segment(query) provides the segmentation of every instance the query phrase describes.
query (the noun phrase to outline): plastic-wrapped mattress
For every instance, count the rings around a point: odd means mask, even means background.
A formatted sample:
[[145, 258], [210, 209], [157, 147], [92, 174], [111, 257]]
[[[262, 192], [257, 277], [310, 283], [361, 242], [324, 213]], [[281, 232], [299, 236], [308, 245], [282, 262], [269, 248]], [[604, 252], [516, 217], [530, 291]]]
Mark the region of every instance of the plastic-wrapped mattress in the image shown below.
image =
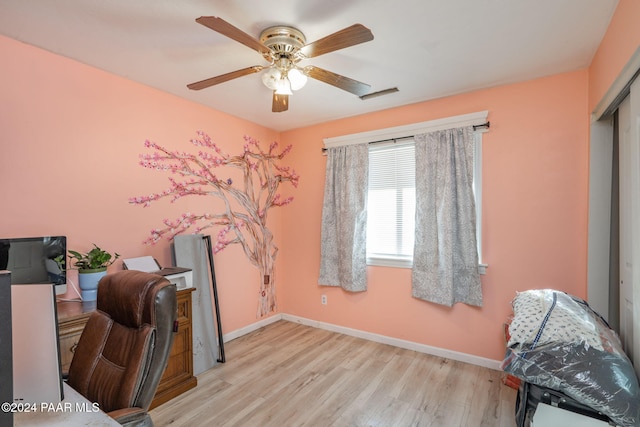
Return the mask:
[[509, 339], [505, 358], [502, 364], [504, 371], [527, 382], [559, 391], [587, 406], [606, 415], [620, 426], [640, 426], [640, 390], [634, 369], [623, 350], [617, 334], [581, 299], [562, 292], [548, 290], [534, 290], [518, 293], [513, 302], [514, 317], [509, 327]]

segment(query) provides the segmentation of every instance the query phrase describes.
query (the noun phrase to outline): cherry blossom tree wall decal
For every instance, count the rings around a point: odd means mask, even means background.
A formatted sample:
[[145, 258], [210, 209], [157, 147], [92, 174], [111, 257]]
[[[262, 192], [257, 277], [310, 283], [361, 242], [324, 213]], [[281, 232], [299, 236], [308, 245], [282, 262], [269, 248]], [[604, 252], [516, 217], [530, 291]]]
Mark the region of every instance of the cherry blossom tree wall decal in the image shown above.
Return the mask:
[[[171, 173], [169, 178], [170, 186], [160, 193], [130, 198], [129, 202], [147, 207], [159, 199], [169, 199], [173, 203], [186, 196], [210, 196], [220, 199], [224, 208], [218, 212], [193, 213], [188, 212], [175, 219], [164, 219], [162, 228], [154, 228], [145, 243], [154, 244], [163, 238], [171, 241], [176, 235], [189, 231], [197, 234], [209, 228], [220, 227], [213, 250], [216, 254], [231, 244], [239, 244], [249, 260], [261, 272], [257, 316], [262, 317], [277, 310], [274, 274], [275, 261], [278, 251], [273, 239], [273, 235], [267, 225], [268, 214], [272, 208], [286, 206], [292, 201], [292, 197], [283, 198], [278, 191], [280, 184], [287, 182], [297, 188], [299, 177], [290, 167], [281, 165], [280, 161], [291, 151], [291, 145], [279, 151], [277, 142], [271, 143], [266, 151], [262, 148], [259, 141], [245, 135], [244, 150], [236, 156], [223, 152], [205, 132], [197, 132], [198, 137], [190, 141], [200, 149], [196, 154], [169, 150], [149, 140], [144, 143], [153, 153], [140, 155], [140, 163], [143, 167]], [[234, 168], [241, 171], [241, 179], [235, 181], [231, 178], [221, 177], [223, 168]]]

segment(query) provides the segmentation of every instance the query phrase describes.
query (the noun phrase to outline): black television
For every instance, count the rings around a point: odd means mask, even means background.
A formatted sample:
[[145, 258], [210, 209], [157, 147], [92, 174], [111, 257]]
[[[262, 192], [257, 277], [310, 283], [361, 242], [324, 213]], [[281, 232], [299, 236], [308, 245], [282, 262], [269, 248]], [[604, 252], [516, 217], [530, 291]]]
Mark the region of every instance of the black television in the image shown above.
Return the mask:
[[66, 236], [41, 236], [43, 237], [0, 238], [0, 270], [6, 270], [11, 271], [11, 284], [39, 284], [50, 283], [54, 284], [57, 295], [63, 294], [67, 291], [66, 263], [67, 253]]

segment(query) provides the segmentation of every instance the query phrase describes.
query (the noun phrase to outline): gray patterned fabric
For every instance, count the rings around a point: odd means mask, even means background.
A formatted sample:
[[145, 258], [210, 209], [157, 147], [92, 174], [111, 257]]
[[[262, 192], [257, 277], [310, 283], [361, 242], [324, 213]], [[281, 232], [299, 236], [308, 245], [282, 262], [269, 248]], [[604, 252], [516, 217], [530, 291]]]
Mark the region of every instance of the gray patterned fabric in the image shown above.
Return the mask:
[[321, 243], [321, 259], [319, 284], [329, 286], [338, 286], [348, 291], [357, 292], [366, 290], [366, 219], [368, 168], [368, 144], [359, 144], [328, 149], [322, 220]]
[[476, 216], [473, 189], [473, 128], [469, 127], [444, 130], [416, 136], [416, 224], [412, 277], [412, 293], [414, 297], [448, 306], [459, 302], [482, 307], [482, 296], [476, 242]]

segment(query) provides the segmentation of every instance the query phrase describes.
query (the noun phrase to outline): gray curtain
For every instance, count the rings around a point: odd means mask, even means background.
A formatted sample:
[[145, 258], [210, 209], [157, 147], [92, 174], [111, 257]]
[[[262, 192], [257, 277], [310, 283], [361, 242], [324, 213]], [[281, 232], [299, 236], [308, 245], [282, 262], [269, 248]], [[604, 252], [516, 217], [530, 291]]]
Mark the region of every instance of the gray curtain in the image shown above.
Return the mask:
[[366, 290], [366, 218], [368, 171], [368, 144], [359, 144], [328, 149], [322, 219], [321, 242], [321, 259], [319, 284], [329, 286], [338, 286], [348, 291], [356, 292]]
[[476, 215], [473, 191], [473, 128], [469, 127], [444, 130], [416, 136], [416, 224], [412, 277], [412, 293], [414, 297], [448, 306], [459, 302], [482, 307], [482, 296], [476, 242]]

